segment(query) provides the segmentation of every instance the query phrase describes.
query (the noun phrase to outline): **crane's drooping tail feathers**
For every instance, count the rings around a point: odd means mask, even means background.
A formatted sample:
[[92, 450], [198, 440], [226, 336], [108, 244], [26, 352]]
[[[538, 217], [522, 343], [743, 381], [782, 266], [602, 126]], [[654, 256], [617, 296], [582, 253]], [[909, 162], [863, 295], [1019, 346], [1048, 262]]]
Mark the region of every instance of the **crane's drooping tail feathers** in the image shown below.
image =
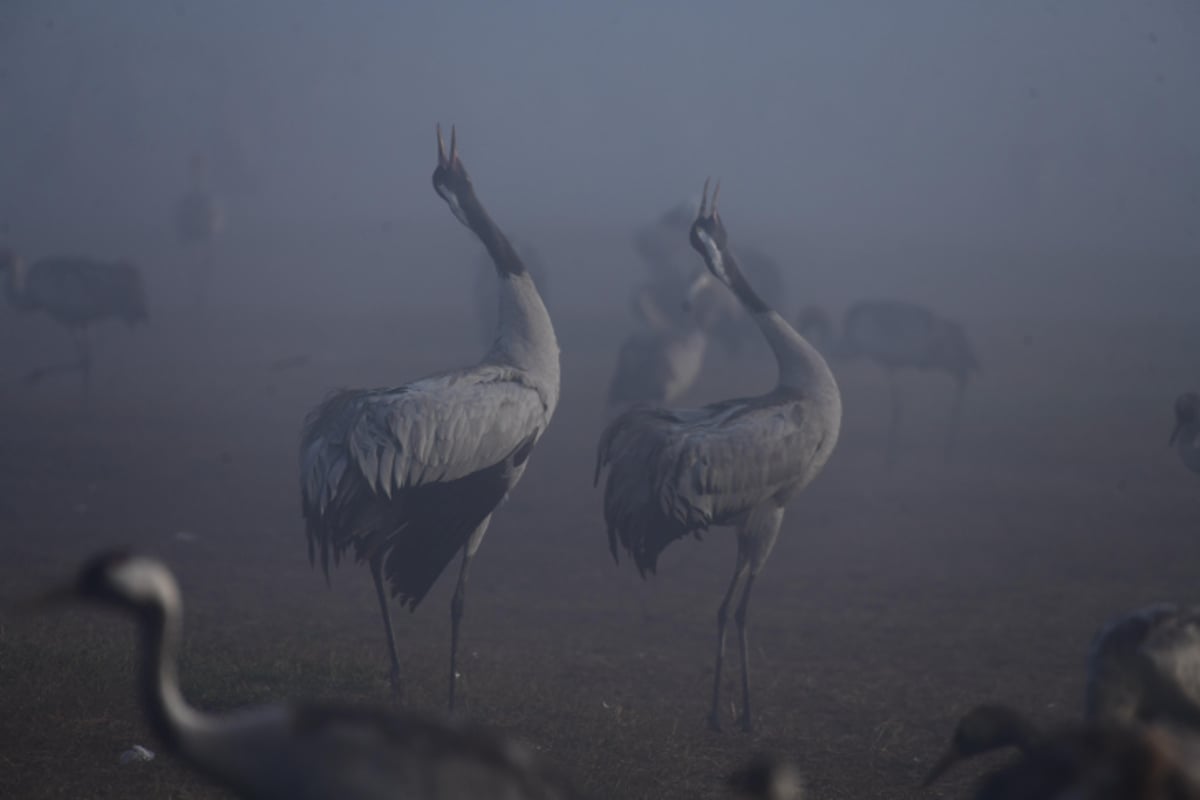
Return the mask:
[[356, 464], [352, 464], [346, 445], [355, 409], [370, 392], [342, 391], [333, 394], [307, 419], [302, 447], [304, 484], [301, 498], [311, 564], [319, 553], [322, 569], [328, 581], [331, 561], [337, 566], [346, 548], [354, 547], [356, 561], [362, 562], [382, 558], [391, 593], [414, 611], [441, 573], [507, 493], [512, 466], [523, 466], [536, 440], [536, 432], [498, 462], [456, 480], [378, 491]]
[[658, 557], [669, 544], [692, 533], [698, 537], [708, 526], [704, 523], [693, 525], [680, 521], [687, 514], [669, 515], [662, 509], [659, 497], [662, 489], [653, 478], [653, 469], [662, 456], [666, 441], [660, 437], [640, 435], [638, 431], [646, 421], [670, 414], [665, 410], [640, 406], [629, 410], [615, 419], [603, 432], [598, 448], [594, 484], [598, 483], [600, 474], [606, 466], [613, 464], [606, 481], [604, 507], [610, 551], [615, 561], [619, 562], [618, 544], [633, 557], [640, 575], [655, 574]]

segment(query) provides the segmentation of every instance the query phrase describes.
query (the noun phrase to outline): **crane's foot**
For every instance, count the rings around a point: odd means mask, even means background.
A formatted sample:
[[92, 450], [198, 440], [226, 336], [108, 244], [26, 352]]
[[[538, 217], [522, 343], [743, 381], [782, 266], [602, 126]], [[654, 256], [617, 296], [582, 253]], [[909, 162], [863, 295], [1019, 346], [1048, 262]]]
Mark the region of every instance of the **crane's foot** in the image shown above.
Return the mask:
[[394, 697], [398, 700], [402, 700], [404, 695], [404, 687], [398, 667], [393, 667], [389, 674], [389, 683]]
[[740, 718], [740, 726], [742, 731], [749, 734], [754, 732], [754, 726], [749, 714], [743, 714]]
[[714, 712], [707, 716], [707, 720], [708, 728], [712, 731], [718, 733], [722, 733], [722, 727], [720, 717], [718, 713]]

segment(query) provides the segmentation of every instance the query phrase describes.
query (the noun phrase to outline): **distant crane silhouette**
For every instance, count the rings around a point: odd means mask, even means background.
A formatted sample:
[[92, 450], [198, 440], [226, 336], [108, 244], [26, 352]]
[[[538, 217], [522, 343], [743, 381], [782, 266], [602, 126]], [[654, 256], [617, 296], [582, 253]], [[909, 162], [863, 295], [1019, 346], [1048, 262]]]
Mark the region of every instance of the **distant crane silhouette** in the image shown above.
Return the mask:
[[170, 570], [157, 560], [113, 551], [98, 554], [84, 564], [72, 584], [49, 594], [43, 602], [56, 604], [66, 600], [79, 600], [116, 609], [137, 620], [142, 642], [138, 690], [149, 725], [164, 748], [207, 777], [248, 800], [382, 800], [386, 799], [463, 800], [482, 797], [565, 799], [575, 793], [563, 779], [541, 768], [524, 748], [488, 732], [417, 715], [386, 713], [372, 709], [284, 704], [245, 708], [217, 716], [189, 706], [178, 684], [177, 659], [182, 630], [181, 592]]
[[[1192, 737], [1200, 733], [1200, 610], [1163, 603], [1141, 608], [1110, 621], [1096, 633], [1088, 654], [1083, 725], [1068, 729], [1066, 741], [1080, 741], [1080, 737], [1100, 743], [1125, 740], [1124, 748], [1138, 744], [1121, 731], [1150, 723]], [[1048, 742], [1056, 746], [1054, 736], [1043, 733], [1020, 713], [1006, 706], [984, 705], [970, 710], [958, 723], [950, 747], [927, 775], [925, 784], [930, 785], [954, 765], [970, 757], [1006, 747], [1015, 747], [1032, 757]]]
[[532, 450], [549, 423], [559, 399], [559, 351], [551, 321], [531, 276], [504, 234], [486, 213], [459, 158], [453, 128], [448, 156], [439, 131], [434, 187], [460, 221], [479, 237], [491, 256], [499, 276], [500, 314], [496, 339], [479, 366], [441, 373], [399, 388], [339, 391], [308, 416], [300, 449], [302, 498], [311, 560], [318, 551], [327, 578], [331, 555], [335, 564], [348, 547], [354, 546], [356, 560], [370, 564], [390, 651], [392, 685], [399, 689], [399, 663], [383, 581], [413, 611], [454, 556], [462, 550], [463, 560], [451, 606], [449, 708], [454, 709], [459, 634], [469, 567], [496, 507], [521, 478]]
[[[633, 236], [634, 249], [651, 272], [649, 281], [639, 287], [632, 309], [634, 318], [642, 322], [649, 322], [644, 313], [646, 307], [640, 296], [649, 295], [661, 312], [683, 328], [689, 324], [678, 299], [686, 294], [694, 273], [687, 241], [697, 208], [696, 201], [687, 201], [672, 207], [652, 224], [637, 229]], [[713, 309], [707, 324], [710, 339], [719, 343], [726, 352], [737, 355], [756, 334], [738, 300], [728, 293], [718, 292], [713, 294]], [[772, 299], [775, 306], [782, 302], [787, 291], [782, 271], [773, 259], [752, 246], [743, 245], [739, 247], [741, 266], [746, 277], [761, 295]]]
[[947, 458], [954, 452], [966, 385], [971, 374], [979, 369], [979, 364], [962, 325], [942, 317], [919, 305], [896, 301], [863, 301], [849, 307], [843, 317], [840, 339], [833, 330], [830, 318], [823, 310], [811, 307], [802, 311], [797, 326], [801, 333], [809, 338], [825, 353], [836, 359], [865, 358], [881, 366], [887, 374], [890, 394], [890, 418], [887, 443], [887, 461], [894, 464], [898, 451], [898, 435], [904, 409], [896, 372], [905, 369], [945, 372], [955, 380], [956, 391], [946, 442]]
[[27, 375], [27, 381], [33, 383], [52, 373], [74, 371], [81, 372], [85, 398], [90, 390], [91, 363], [90, 329], [93, 324], [108, 319], [122, 319], [131, 327], [148, 320], [145, 290], [140, 270], [129, 262], [105, 261], [79, 256], [47, 257], [28, 264], [18, 255], [6, 250], [0, 252], [0, 272], [6, 276], [5, 291], [9, 304], [22, 311], [42, 311], [70, 331], [78, 355], [75, 361], [36, 368]]
[[754, 320], [775, 355], [779, 376], [775, 389], [758, 397], [729, 400], [693, 410], [635, 407], [612, 421], [602, 434], [598, 449], [595, 481], [607, 466], [604, 510], [612, 556], [618, 558], [618, 544], [631, 554], [641, 574], [655, 571], [659, 553], [675, 539], [716, 526], [736, 526], [738, 547], [737, 565], [719, 612], [710, 726], [720, 730], [719, 702], [728, 611], [736, 595], [740, 593], [736, 614], [742, 670], [742, 728], [752, 729], [746, 625], [751, 588], [776, 542], [787, 502], [819, 473], [837, 444], [841, 420], [841, 398], [833, 376], [821, 355], [755, 292], [739, 268], [717, 209], [719, 186], [714, 190], [711, 210], [706, 210], [707, 181], [689, 239], [714, 277], [731, 289]]
[[1175, 403], [1175, 413], [1176, 423], [1168, 444], [1175, 446], [1180, 459], [1189, 470], [1195, 473], [1200, 473], [1200, 394], [1193, 392], [1180, 394]]
[[682, 321], [659, 307], [657, 297], [645, 287], [639, 287], [635, 295], [635, 303], [641, 305], [646, 325], [630, 334], [623, 342], [618, 352], [617, 366], [610, 383], [607, 404], [610, 413], [618, 412], [638, 404], [669, 405], [677, 401], [694, 383], [700, 374], [709, 342], [708, 328], [719, 309], [712, 304], [698, 310]]
[[216, 243], [225, 229], [225, 214], [222, 204], [210, 185], [208, 161], [204, 156], [197, 154], [189, 161], [190, 187], [176, 205], [174, 218], [177, 237], [181, 245], [197, 254], [197, 262], [194, 266], [197, 300], [202, 309], [207, 307], [215, 261]]
[[[485, 249], [479, 260], [473, 289], [480, 340], [484, 346], [491, 346], [497, 331], [499, 315], [497, 298], [498, 292], [498, 279], [493, 261]], [[516, 250], [544, 300], [549, 296], [548, 289], [549, 277], [545, 265], [536, 249], [527, 243], [517, 242]]]

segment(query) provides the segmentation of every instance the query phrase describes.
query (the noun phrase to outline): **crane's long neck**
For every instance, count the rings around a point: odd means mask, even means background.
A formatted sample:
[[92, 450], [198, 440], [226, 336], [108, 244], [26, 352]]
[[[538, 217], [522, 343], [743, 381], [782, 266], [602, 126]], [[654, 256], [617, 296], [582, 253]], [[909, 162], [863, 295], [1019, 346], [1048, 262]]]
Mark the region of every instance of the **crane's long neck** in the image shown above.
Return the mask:
[[776, 359], [779, 377], [778, 382], [781, 387], [800, 389], [811, 389], [818, 385], [834, 385], [834, 379], [824, 359], [817, 350], [759, 296], [745, 278], [735, 257], [727, 246], [721, 246], [717, 250], [727, 283], [762, 332]]
[[512, 365], [527, 371], [551, 393], [551, 407], [557, 402], [559, 382], [559, 349], [550, 317], [531, 276], [508, 239], [477, 201], [473, 201], [467, 211], [470, 226], [487, 249], [499, 276], [499, 312], [496, 339], [484, 360]]
[[212, 727], [212, 719], [191, 707], [183, 697], [178, 682], [177, 663], [182, 621], [177, 590], [173, 601], [151, 606], [143, 610], [141, 621], [142, 655], [139, 685], [141, 702], [154, 732], [168, 749], [175, 751], [184, 750]]
[[1200, 422], [1193, 422], [1180, 426], [1177, 434], [1176, 447], [1177, 452], [1184, 465], [1192, 472], [1200, 473]]

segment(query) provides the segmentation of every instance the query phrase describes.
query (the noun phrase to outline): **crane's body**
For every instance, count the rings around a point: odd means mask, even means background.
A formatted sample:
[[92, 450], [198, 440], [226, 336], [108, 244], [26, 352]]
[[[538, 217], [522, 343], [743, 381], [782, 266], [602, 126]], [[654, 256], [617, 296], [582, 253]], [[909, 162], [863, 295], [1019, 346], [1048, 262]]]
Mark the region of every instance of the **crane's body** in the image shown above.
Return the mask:
[[72, 362], [47, 366], [32, 371], [26, 378], [32, 383], [53, 372], [77, 371], [82, 372], [85, 396], [90, 384], [91, 356], [88, 331], [93, 324], [110, 319], [122, 320], [132, 327], [148, 320], [145, 288], [140, 270], [133, 264], [122, 261], [106, 261], [80, 256], [47, 257], [28, 264], [16, 254], [5, 252], [0, 254], [0, 273], [6, 273], [5, 292], [9, 304], [21, 311], [41, 311], [71, 332], [78, 358]]
[[971, 374], [980, 367], [962, 325], [939, 315], [917, 304], [897, 301], [862, 301], [850, 306], [843, 315], [840, 332], [835, 332], [828, 314], [817, 308], [808, 308], [801, 312], [797, 328], [829, 356], [843, 360], [866, 359], [882, 367], [888, 375], [890, 398], [890, 420], [888, 434], [887, 459], [890, 464], [896, 460], [903, 405], [896, 373], [902, 370], [943, 372], [955, 380], [956, 393], [947, 435], [946, 450], [948, 456], [953, 453], [966, 385]]
[[1190, 725], [1200, 708], [1200, 608], [1161, 603], [1127, 613], [1106, 624], [1095, 636], [1089, 653], [1085, 694], [1085, 716], [1090, 720], [1123, 722], [1156, 721]]
[[246, 800], [452, 800], [487, 797], [564, 799], [572, 794], [569, 785], [538, 767], [524, 748], [482, 730], [453, 725], [426, 716], [389, 714], [378, 710], [286, 704], [252, 707], [218, 715], [196, 710], [185, 701], [178, 683], [176, 665], [182, 625], [182, 607], [177, 583], [165, 565], [151, 559], [113, 552], [100, 554], [85, 564], [73, 585], [54, 594], [60, 598], [77, 598], [117, 608], [135, 618], [141, 631], [139, 693], [150, 727], [165, 748], [202, 773]]
[[174, 207], [174, 222], [177, 239], [186, 250], [193, 254], [192, 276], [194, 300], [203, 314], [207, 311], [212, 278], [215, 267], [217, 243], [226, 228], [226, 214], [221, 201], [211, 186], [208, 163], [202, 155], [194, 155], [189, 166], [191, 185]]
[[[1054, 766], [1047, 758], [1062, 758], [1062, 747], [1072, 748], [1079, 757], [1061, 765], [1054, 780], [1072, 782], [1113, 764], [1144, 747], [1186, 747], [1191, 755], [1182, 763], [1189, 766], [1192, 781], [1199, 776], [1200, 698], [1200, 610], [1162, 603], [1138, 609], [1106, 623], [1095, 635], [1088, 653], [1083, 723], [1046, 734], [1021, 714], [1007, 706], [986, 705], [973, 708], [958, 721], [951, 744], [926, 777], [925, 786], [934, 782], [954, 765], [972, 757], [1007, 747], [1019, 748], [1024, 757], [1013, 773], [1021, 780], [1048, 777], [1042, 772]], [[1040, 794], [1000, 793], [997, 797], [1044, 796]]]
[[1168, 443], [1174, 446], [1181, 461], [1188, 470], [1194, 473], [1200, 473], [1200, 394], [1193, 392], [1185, 392], [1178, 397], [1175, 403], [1176, 424]]
[[439, 163], [433, 183], [458, 219], [478, 235], [492, 256], [499, 276], [500, 316], [494, 344], [478, 366], [439, 374], [396, 389], [349, 390], [335, 393], [310, 415], [303, 433], [300, 455], [302, 502], [311, 559], [318, 555], [325, 571], [349, 548], [371, 568], [388, 642], [393, 686], [399, 686], [399, 665], [385, 586], [414, 610], [453, 557], [464, 553], [451, 609], [451, 656], [449, 706], [454, 708], [459, 630], [469, 565], [486, 532], [492, 513], [523, 474], [529, 455], [553, 416], [559, 397], [559, 351], [552, 324], [534, 282], [506, 238], [484, 211], [458, 158], [454, 140], [447, 158], [439, 136]]
[[750, 590], [776, 541], [787, 502], [819, 473], [836, 445], [841, 422], [841, 400], [835, 380], [821, 356], [752, 290], [727, 245], [725, 230], [717, 214], [715, 191], [711, 213], [706, 213], [704, 201], [689, 238], [713, 275], [734, 292], [760, 329], [775, 356], [779, 372], [777, 387], [764, 395], [725, 401], [694, 410], [636, 407], [613, 420], [602, 434], [598, 450], [596, 478], [608, 467], [603, 506], [614, 559], [621, 548], [630, 554], [642, 575], [655, 570], [659, 553], [674, 540], [716, 526], [736, 526], [739, 551], [734, 575], [718, 615], [718, 638], [710, 726], [720, 728], [719, 701], [726, 623], [734, 595], [740, 595], [736, 614], [743, 675], [742, 728], [751, 729], [746, 622]]

